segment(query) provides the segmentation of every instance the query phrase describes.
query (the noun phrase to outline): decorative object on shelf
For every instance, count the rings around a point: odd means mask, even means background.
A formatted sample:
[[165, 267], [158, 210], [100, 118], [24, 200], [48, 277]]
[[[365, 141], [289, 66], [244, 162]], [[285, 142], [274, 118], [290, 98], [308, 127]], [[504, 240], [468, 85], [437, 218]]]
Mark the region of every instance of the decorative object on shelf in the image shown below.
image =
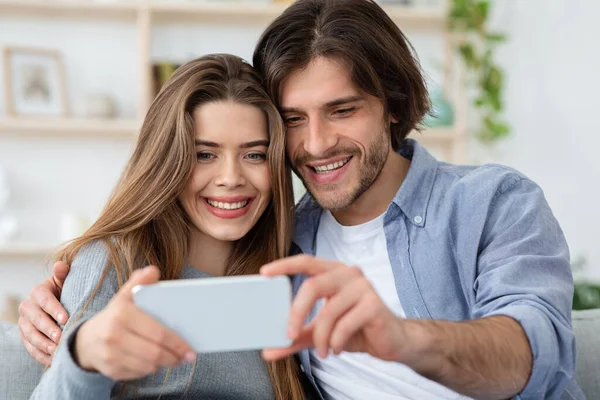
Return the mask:
[[14, 295], [10, 295], [5, 298], [4, 307], [0, 315], [0, 321], [4, 321], [17, 324], [19, 318], [19, 314], [18, 310], [21, 300], [18, 296]]
[[153, 98], [157, 95], [164, 84], [168, 79], [181, 64], [166, 61], [164, 62], [157, 62], [153, 63], [152, 67], [153, 91]]
[[510, 125], [502, 119], [500, 115], [503, 109], [504, 74], [502, 70], [494, 60], [495, 47], [506, 40], [505, 35], [490, 31], [487, 25], [492, 0], [451, 0], [448, 16], [448, 23], [451, 30], [459, 35], [458, 51], [467, 69], [471, 72], [476, 93], [473, 103], [480, 116], [481, 121], [477, 136], [482, 142], [490, 144], [509, 135], [511, 130]]
[[90, 227], [90, 223], [89, 219], [82, 215], [71, 213], [63, 214], [60, 220], [59, 235], [59, 240], [62, 242], [66, 242], [76, 238], [80, 236]]
[[117, 117], [118, 111], [115, 100], [109, 95], [101, 93], [91, 93], [86, 95], [85, 100], [85, 109], [86, 117], [100, 119], [112, 119]]
[[64, 65], [60, 53], [56, 51], [21, 47], [8, 47], [4, 51], [5, 96], [7, 115], [37, 116], [66, 116], [68, 112]]
[[422, 123], [428, 128], [437, 127], [449, 127], [454, 125], [454, 112], [451, 104], [444, 96], [441, 90], [436, 89], [431, 92], [430, 98], [432, 107], [431, 112], [426, 115]]
[[7, 175], [4, 169], [0, 165], [0, 215], [3, 211], [10, 197], [10, 189], [8, 185], [8, 180]]
[[16, 217], [8, 215], [0, 215], [0, 244], [7, 244], [13, 241], [18, 231], [18, 221]]
[[4, 211], [10, 197], [10, 188], [9, 188], [7, 176], [4, 170], [0, 166], [0, 244], [6, 244], [13, 240], [16, 235], [18, 228], [18, 221], [15, 216], [6, 215]]

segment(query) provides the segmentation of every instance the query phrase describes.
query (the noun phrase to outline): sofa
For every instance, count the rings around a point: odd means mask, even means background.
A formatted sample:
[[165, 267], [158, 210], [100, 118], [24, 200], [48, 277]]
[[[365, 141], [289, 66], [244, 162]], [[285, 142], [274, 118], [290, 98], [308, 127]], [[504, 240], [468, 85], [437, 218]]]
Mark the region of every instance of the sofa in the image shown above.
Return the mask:
[[[20, 341], [18, 329], [16, 325], [0, 321], [0, 400], [15, 400], [28, 399], [44, 369], [29, 356]], [[577, 363], [576, 380], [589, 400], [596, 400], [600, 398], [600, 310], [573, 311], [573, 326], [577, 340]]]

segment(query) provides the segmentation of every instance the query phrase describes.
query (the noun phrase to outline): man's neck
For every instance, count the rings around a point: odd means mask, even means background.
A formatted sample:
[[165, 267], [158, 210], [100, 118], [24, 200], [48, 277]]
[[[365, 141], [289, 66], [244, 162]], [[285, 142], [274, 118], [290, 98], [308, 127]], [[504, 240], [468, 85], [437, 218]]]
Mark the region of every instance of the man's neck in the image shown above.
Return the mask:
[[377, 179], [373, 183], [370, 188], [349, 206], [342, 210], [332, 212], [333, 215], [340, 224], [347, 226], [358, 225], [372, 220], [386, 211], [403, 182], [410, 168], [410, 160], [403, 157], [393, 150], [391, 150], [385, 164]]

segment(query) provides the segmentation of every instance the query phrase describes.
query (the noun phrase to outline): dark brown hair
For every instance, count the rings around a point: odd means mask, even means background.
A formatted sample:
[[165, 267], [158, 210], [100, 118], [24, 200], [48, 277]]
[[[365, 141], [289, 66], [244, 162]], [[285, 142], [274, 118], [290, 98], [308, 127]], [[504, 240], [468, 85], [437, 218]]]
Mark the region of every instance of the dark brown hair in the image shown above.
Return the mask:
[[253, 63], [258, 72], [263, 76], [267, 90], [275, 103], [279, 104], [279, 91], [282, 83], [291, 72], [304, 67], [315, 57], [331, 57], [343, 61], [350, 69], [353, 81], [361, 90], [382, 100], [387, 114], [392, 116], [399, 121], [391, 125], [392, 146], [396, 151], [410, 131], [417, 128], [430, 107], [426, 86], [419, 63], [414, 54], [414, 50], [402, 32], [381, 7], [371, 0], [297, 0], [282, 13], [263, 33], [254, 52]]
[[[192, 173], [196, 160], [193, 113], [196, 108], [210, 102], [231, 101], [260, 108], [267, 119], [270, 141], [267, 158], [271, 177], [272, 199], [260, 219], [250, 232], [234, 244], [225, 275], [257, 274], [261, 265], [288, 255], [292, 240], [294, 219], [291, 171], [285, 160], [285, 146], [280, 115], [263, 88], [259, 77], [251, 66], [238, 57], [224, 54], [204, 56], [180, 66], [166, 83], [150, 107], [145, 119], [133, 153], [114, 191], [99, 218], [85, 234], [71, 242], [57, 254], [57, 258], [71, 264], [81, 248], [94, 241], [102, 241], [109, 254], [109, 261], [103, 272], [102, 278], [80, 314], [87, 308], [112, 266], [116, 269], [119, 287], [137, 269], [149, 264], [159, 266], [162, 279], [178, 279], [189, 250], [189, 240], [193, 226], [178, 199]], [[269, 363], [268, 368], [277, 400], [304, 399], [297, 365], [292, 356], [280, 361]]]

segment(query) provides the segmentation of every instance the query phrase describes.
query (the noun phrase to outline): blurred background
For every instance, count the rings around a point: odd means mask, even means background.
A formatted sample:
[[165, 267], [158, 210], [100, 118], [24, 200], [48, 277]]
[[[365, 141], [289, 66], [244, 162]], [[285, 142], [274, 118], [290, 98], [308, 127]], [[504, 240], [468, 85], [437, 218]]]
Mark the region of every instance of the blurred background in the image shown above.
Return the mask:
[[[34, 285], [49, 275], [48, 257], [57, 245], [82, 233], [98, 215], [129, 156], [145, 111], [165, 79], [182, 63], [206, 53], [229, 52], [251, 60], [254, 45], [265, 26], [287, 6], [286, 2], [266, 0], [211, 1], [187, 0], [168, 1], [68, 0], [0, 0], [0, 205], [0, 319], [15, 319], [17, 305]], [[441, 159], [459, 163], [501, 163], [518, 169], [540, 184], [569, 242], [577, 282], [576, 309], [600, 305], [600, 245], [600, 212], [596, 205], [600, 197], [600, 161], [597, 156], [600, 139], [597, 130], [600, 58], [596, 38], [600, 37], [600, 2], [589, 0], [381, 0], [381, 4], [412, 42], [427, 76], [436, 118], [426, 118], [424, 131], [413, 135]], [[294, 183], [297, 196], [302, 194], [302, 184]]]

